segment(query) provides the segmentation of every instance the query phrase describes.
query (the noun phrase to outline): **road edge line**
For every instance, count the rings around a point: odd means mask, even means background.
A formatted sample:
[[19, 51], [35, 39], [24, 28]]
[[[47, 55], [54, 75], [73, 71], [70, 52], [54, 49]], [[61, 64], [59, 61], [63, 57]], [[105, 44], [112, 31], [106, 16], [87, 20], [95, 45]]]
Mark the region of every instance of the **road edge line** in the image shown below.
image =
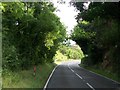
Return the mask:
[[120, 84], [119, 82], [109, 78], [105, 76], [98, 73], [96, 73], [90, 70], [88, 70], [80, 66], [78, 67], [82, 68], [83, 68], [83, 69], [88, 71], [92, 73], [105, 78], [114, 82], [118, 84]]
[[51, 74], [50, 74], [48, 79], [47, 80], [46, 84], [44, 86], [43, 90], [45, 90], [48, 84], [48, 83], [52, 76], [54, 72], [59, 65], [58, 65], [52, 70]]

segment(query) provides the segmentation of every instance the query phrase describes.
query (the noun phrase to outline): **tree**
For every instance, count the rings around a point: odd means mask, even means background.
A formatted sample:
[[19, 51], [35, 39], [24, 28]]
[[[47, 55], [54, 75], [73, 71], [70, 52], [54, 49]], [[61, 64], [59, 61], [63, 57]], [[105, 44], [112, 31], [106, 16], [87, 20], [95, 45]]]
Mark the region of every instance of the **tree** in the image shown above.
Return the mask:
[[[81, 11], [77, 16], [76, 18], [78, 22], [77, 28], [76, 26], [74, 29], [74, 31], [72, 35], [72, 39], [76, 41], [81, 47], [82, 45], [82, 49], [86, 54], [87, 52], [88, 56], [85, 61], [87, 63], [85, 64], [93, 65], [101, 63], [101, 66], [104, 68], [112, 67], [112, 71], [117, 71], [115, 72], [120, 73], [119, 70], [120, 68], [118, 64], [120, 64], [119, 59], [118, 61], [119, 57], [120, 56], [116, 53], [119, 53], [119, 46], [120, 42], [119, 37], [120, 39], [119, 22], [119, 11], [118, 4], [120, 3], [114, 2], [90, 2], [88, 9], [85, 9], [84, 6], [84, 2], [74, 2], [76, 3], [71, 3], [80, 11]], [[82, 26], [80, 22], [82, 22], [85, 21], [89, 22], [88, 27], [86, 25], [86, 28]], [[89, 32], [92, 33], [94, 33], [93, 38], [85, 39], [90, 35], [85, 34]], [[110, 63], [107, 64], [105, 63], [106, 61]], [[82, 21], [80, 21], [81, 19], [82, 17]], [[82, 43], [85, 42], [84, 44]], [[88, 43], [89, 42], [91, 43]]]
[[[32, 65], [42, 63], [49, 62], [53, 61], [53, 56], [54, 56], [58, 46], [64, 39], [66, 35], [65, 27], [61, 24], [60, 19], [53, 13], [55, 9], [53, 6], [53, 4], [49, 2], [9, 2], [5, 3], [2, 3], [2, 7], [3, 7], [2, 11], [3, 17], [2, 16], [3, 24], [3, 43], [4, 41], [3, 48], [3, 59], [5, 63], [4, 62], [3, 67], [9, 68], [13, 70], [14, 68], [10, 68], [13, 66], [17, 68], [26, 69], [32, 66]], [[14, 56], [13, 56], [12, 52], [7, 52], [7, 48], [10, 47], [10, 50], [13, 50]], [[8, 63], [11, 62], [13, 63]], [[10, 56], [11, 54], [11, 58]]]

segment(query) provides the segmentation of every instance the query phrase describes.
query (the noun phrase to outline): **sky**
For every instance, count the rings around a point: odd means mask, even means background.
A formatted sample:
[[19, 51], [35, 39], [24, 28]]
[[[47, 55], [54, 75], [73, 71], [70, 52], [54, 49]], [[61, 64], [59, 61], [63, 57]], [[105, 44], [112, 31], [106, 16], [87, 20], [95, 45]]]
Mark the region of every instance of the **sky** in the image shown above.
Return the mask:
[[[52, 1], [54, 5], [54, 7], [58, 8], [57, 9], [54, 13], [59, 17], [61, 22], [65, 25], [68, 36], [70, 36], [70, 35], [73, 30], [74, 26], [78, 25], [77, 24], [77, 20], [76, 22], [75, 15], [76, 17], [79, 12], [75, 7], [69, 4], [69, 2], [72, 0], [52, 0]], [[84, 3], [85, 9], [87, 9], [90, 3], [89, 1], [86, 3]], [[70, 44], [72, 45], [77, 44], [72, 40], [70, 40]], [[65, 1], [65, 3], [63, 4], [57, 3], [57, 1]]]
[[[54, 12], [60, 19], [61, 22], [65, 25], [67, 32], [68, 36], [69, 35], [71, 34], [71, 30], [73, 30], [74, 26], [78, 24], [77, 23], [75, 17], [78, 13], [78, 12], [74, 6], [72, 6], [69, 4], [70, 0], [65, 0], [68, 1], [64, 3], [66, 4], [63, 4], [57, 3], [57, 0], [53, 0], [54, 6], [55, 7], [57, 8], [56, 12]], [[75, 44], [75, 42], [71, 40], [70, 41], [71, 44]]]
[[61, 4], [56, 2], [58, 1], [56, 0], [53, 1], [55, 7], [57, 7], [57, 11], [53, 13], [55, 13], [59, 18], [60, 16], [60, 20], [67, 28], [66, 27], [67, 31], [67, 32], [69, 35], [71, 31], [77, 23], [75, 19], [75, 17], [78, 13], [79, 12], [75, 10], [75, 7], [71, 6], [70, 7], [69, 1], [71, 0], [65, 0], [68, 1], [64, 3], [66, 4]]

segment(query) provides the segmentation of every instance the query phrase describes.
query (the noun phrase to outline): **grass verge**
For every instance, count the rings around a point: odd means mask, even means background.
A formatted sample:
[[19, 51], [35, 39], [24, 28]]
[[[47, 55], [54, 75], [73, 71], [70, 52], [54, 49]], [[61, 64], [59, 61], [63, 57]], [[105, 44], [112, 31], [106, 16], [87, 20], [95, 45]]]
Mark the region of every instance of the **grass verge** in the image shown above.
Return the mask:
[[3, 72], [2, 77], [2, 87], [5, 88], [43, 88], [51, 72], [55, 66], [55, 64], [53, 63], [45, 63], [47, 64], [39, 65], [36, 67], [36, 74], [34, 77], [33, 72], [33, 68], [32, 68], [28, 70], [26, 70], [15, 72], [8, 71], [8, 70]]
[[120, 77], [118, 77], [118, 74], [110, 72], [110, 71], [103, 69], [97, 68], [94, 66], [92, 66], [90, 67], [83, 64], [80, 64], [80, 66], [86, 69], [96, 73], [104, 76], [111, 79], [116, 81], [120, 83]]

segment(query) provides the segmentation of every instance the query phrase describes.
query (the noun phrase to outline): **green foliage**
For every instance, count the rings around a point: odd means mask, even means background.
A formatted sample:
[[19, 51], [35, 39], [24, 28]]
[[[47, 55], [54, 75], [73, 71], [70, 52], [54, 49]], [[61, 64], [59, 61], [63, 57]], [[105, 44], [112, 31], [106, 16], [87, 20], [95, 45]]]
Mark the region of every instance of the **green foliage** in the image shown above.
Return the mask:
[[59, 52], [66, 56], [67, 56], [68, 59], [80, 59], [84, 56], [82, 50], [78, 47], [80, 46], [75, 45], [77, 46], [69, 46], [61, 45], [59, 48]]
[[76, 41], [77, 44], [80, 45], [80, 46], [85, 54], [87, 53], [87, 51], [89, 44], [94, 43], [93, 40], [96, 34], [95, 32], [90, 32], [92, 31], [88, 30], [90, 25], [89, 24], [88, 22], [82, 21], [82, 22], [78, 24], [78, 25], [74, 27], [74, 32], [72, 33], [71, 38], [75, 41]]
[[[53, 3], [47, 2], [8, 2], [6, 3], [2, 3], [2, 10], [3, 18], [2, 16], [3, 24], [3, 66], [4, 68], [8, 68], [13, 70], [18, 68], [21, 69], [27, 69], [33, 65], [36, 64], [47, 62], [53, 62], [53, 57], [55, 54], [58, 46], [62, 43], [66, 36], [66, 33], [65, 28], [60, 21], [60, 19], [53, 13], [55, 9], [52, 4]], [[16, 67], [17, 68], [12, 68], [12, 67]]]
[[[84, 53], [88, 55], [88, 56], [83, 59], [82, 63], [89, 65], [95, 65], [100, 63], [102, 68], [107, 68], [109, 67], [113, 69], [111, 70], [119, 74], [120, 73], [119, 68], [120, 70], [120, 65], [119, 59], [120, 59], [119, 55], [120, 51], [118, 50], [120, 50], [119, 45], [120, 47], [120, 38], [119, 21], [118, 17], [119, 13], [119, 9], [118, 7], [119, 3], [115, 2], [91, 2], [87, 10], [82, 6], [84, 6], [84, 2], [76, 2], [72, 4], [82, 13], [78, 13], [78, 14], [76, 18], [78, 22], [78, 24], [74, 29], [74, 31], [71, 37], [79, 46], [80, 44], [80, 46]], [[84, 24], [84, 26], [82, 22], [86, 22], [85, 21], [89, 23]], [[79, 20], [82, 18], [82, 21]]]
[[59, 50], [56, 52], [56, 54], [54, 58], [57, 62], [58, 61], [67, 60], [67, 56], [63, 55]]
[[110, 78], [119, 82], [120, 82], [120, 76], [119, 78], [117, 73], [112, 73], [108, 70], [107, 69], [103, 69], [97, 64], [94, 66], [92, 66], [88, 67], [90, 66], [86, 66], [83, 64], [79, 65], [83, 67], [86, 69], [96, 73], [104, 76]]
[[[103, 2], [105, 3], [101, 2], [91, 2], [88, 9], [83, 8], [86, 6], [84, 6], [84, 2], [75, 2], [73, 3], [72, 3], [81, 13], [78, 14], [76, 18], [78, 22], [81, 17], [83, 20], [84, 20], [92, 22], [94, 20], [99, 17], [99, 18], [106, 19], [110, 19], [110, 18], [118, 20], [119, 16], [119, 12], [120, 14], [118, 7], [119, 9], [119, 3], [117, 2], [111, 2], [113, 3], [109, 2]], [[112, 12], [113, 10], [114, 12], [115, 13]]]

